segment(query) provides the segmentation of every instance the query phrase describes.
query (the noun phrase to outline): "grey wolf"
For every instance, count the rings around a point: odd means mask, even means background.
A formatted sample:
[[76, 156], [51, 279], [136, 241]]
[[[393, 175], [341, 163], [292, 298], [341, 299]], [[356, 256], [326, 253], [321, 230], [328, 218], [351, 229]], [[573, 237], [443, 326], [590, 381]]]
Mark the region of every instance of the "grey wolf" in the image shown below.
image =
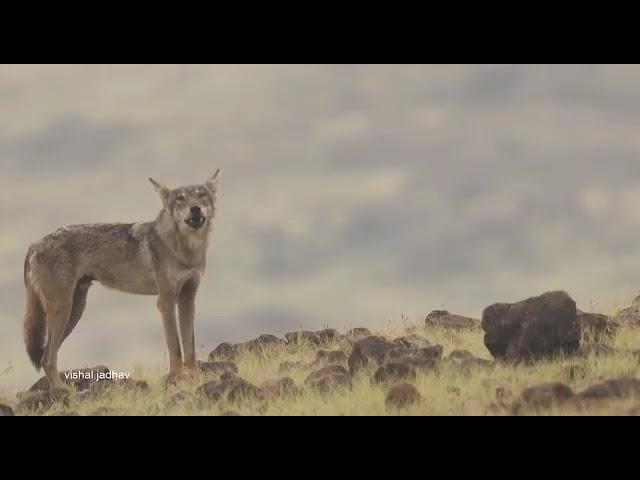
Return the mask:
[[[23, 335], [27, 352], [36, 370], [43, 368], [52, 388], [62, 387], [63, 383], [57, 368], [58, 351], [79, 321], [85, 308], [88, 291], [94, 280], [107, 287], [132, 294], [157, 295], [157, 306], [160, 312], [170, 360], [170, 375], [194, 374], [196, 369], [194, 327], [195, 299], [206, 264], [206, 255], [216, 209], [220, 169], [203, 184], [171, 189], [150, 178], [162, 202], [162, 208], [155, 221], [143, 223], [120, 223], [76, 225], [60, 228], [29, 247], [24, 264], [24, 280], [26, 291], [26, 311], [23, 322]], [[179, 340], [176, 307], [177, 306], [182, 349]]]

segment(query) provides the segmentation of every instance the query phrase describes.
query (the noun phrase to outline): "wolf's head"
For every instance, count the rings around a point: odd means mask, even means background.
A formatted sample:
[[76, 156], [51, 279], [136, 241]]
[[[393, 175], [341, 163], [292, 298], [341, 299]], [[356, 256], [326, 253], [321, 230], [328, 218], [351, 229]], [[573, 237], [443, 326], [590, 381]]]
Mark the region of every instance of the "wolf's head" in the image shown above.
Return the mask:
[[173, 219], [180, 232], [188, 234], [195, 233], [209, 226], [215, 215], [216, 204], [220, 174], [219, 168], [204, 184], [185, 186], [174, 189], [170, 189], [151, 178], [149, 179], [156, 189], [162, 201], [163, 208]]

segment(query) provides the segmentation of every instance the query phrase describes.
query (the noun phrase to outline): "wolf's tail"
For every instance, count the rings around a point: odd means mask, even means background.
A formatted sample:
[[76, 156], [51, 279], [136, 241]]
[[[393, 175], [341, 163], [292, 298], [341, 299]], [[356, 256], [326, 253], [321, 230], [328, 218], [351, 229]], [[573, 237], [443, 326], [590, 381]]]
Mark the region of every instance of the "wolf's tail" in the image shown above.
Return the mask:
[[46, 324], [44, 311], [39, 297], [37, 293], [34, 289], [29, 278], [30, 262], [31, 251], [30, 250], [25, 259], [24, 268], [24, 278], [26, 293], [26, 310], [23, 321], [23, 336], [27, 352], [32, 363], [38, 372], [40, 369], [45, 347]]

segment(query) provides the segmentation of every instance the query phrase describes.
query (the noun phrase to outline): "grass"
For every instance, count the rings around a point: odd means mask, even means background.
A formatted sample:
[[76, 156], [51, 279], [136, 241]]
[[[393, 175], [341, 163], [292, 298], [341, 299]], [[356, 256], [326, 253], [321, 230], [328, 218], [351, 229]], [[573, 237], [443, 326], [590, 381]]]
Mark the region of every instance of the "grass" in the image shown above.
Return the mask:
[[[50, 415], [72, 410], [81, 415], [89, 415], [99, 410], [112, 415], [218, 415], [230, 409], [244, 415], [376, 416], [381, 415], [489, 415], [488, 407], [496, 402], [496, 389], [500, 388], [517, 396], [524, 388], [546, 382], [561, 381], [576, 391], [608, 378], [623, 376], [636, 376], [639, 367], [638, 359], [630, 354], [621, 352], [605, 357], [592, 356], [585, 359], [560, 357], [528, 366], [522, 365], [498, 364], [492, 369], [475, 368], [465, 373], [453, 366], [445, 365], [437, 371], [420, 373], [413, 384], [426, 400], [420, 404], [401, 411], [388, 411], [385, 406], [385, 397], [389, 386], [371, 385], [369, 380], [374, 370], [365, 371], [354, 378], [352, 391], [338, 391], [324, 396], [304, 388], [302, 396], [271, 401], [266, 408], [262, 403], [251, 401], [234, 404], [216, 404], [204, 403], [195, 396], [195, 390], [206, 378], [200, 379], [167, 389], [162, 385], [161, 378], [165, 372], [160, 369], [148, 370], [141, 366], [134, 367], [131, 378], [146, 379], [150, 388], [145, 392], [129, 392], [119, 389], [92, 400], [82, 400], [73, 392], [68, 407], [58, 404], [39, 414]], [[245, 354], [236, 362], [239, 369], [239, 376], [256, 385], [283, 376], [278, 371], [279, 363], [287, 361], [299, 361], [308, 366], [315, 358], [316, 348], [307, 345], [270, 348], [263, 355]], [[392, 338], [409, 332], [424, 336], [433, 344], [444, 345], [444, 356], [456, 349], [465, 349], [482, 358], [491, 358], [483, 343], [482, 331], [455, 332], [405, 325], [391, 325], [379, 334]], [[553, 409], [543, 414], [576, 415], [617, 415], [640, 405], [640, 398], [602, 403], [588, 410], [572, 411]], [[622, 349], [640, 349], [640, 329], [622, 328], [611, 341], [612, 346]], [[311, 370], [309, 366], [286, 373], [300, 386], [304, 387], [304, 380]], [[579, 364], [583, 374], [569, 379], [566, 367]], [[186, 399], [173, 407], [170, 400], [179, 390], [186, 391]], [[339, 349], [345, 344], [335, 343], [324, 348]], [[0, 392], [0, 397], [10, 398], [6, 393]]]

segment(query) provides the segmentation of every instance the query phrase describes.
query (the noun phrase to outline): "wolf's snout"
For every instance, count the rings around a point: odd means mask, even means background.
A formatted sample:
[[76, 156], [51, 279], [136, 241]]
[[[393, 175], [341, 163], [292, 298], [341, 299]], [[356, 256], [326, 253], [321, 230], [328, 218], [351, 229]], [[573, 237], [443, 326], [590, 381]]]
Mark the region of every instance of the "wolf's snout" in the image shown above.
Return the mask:
[[202, 211], [200, 206], [193, 206], [195, 207], [191, 207], [190, 212], [193, 217], [198, 217], [202, 216]]

